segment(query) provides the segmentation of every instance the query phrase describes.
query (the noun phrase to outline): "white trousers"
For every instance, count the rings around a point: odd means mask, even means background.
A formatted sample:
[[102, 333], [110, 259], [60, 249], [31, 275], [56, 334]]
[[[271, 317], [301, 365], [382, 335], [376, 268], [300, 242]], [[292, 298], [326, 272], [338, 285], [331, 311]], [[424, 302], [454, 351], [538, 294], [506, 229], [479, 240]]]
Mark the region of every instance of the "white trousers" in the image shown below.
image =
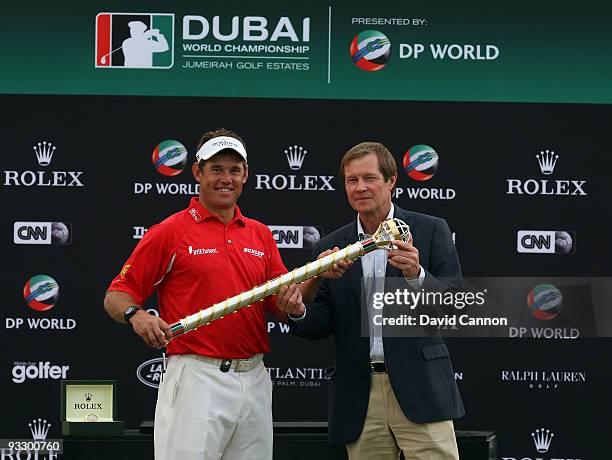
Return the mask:
[[237, 372], [232, 369], [225, 373], [220, 371], [219, 366], [201, 360], [195, 355], [173, 355], [168, 358], [167, 371], [159, 388], [156, 408], [154, 438], [156, 460], [271, 460], [273, 440], [272, 417], [272, 385], [270, 377], [262, 361], [249, 371]]

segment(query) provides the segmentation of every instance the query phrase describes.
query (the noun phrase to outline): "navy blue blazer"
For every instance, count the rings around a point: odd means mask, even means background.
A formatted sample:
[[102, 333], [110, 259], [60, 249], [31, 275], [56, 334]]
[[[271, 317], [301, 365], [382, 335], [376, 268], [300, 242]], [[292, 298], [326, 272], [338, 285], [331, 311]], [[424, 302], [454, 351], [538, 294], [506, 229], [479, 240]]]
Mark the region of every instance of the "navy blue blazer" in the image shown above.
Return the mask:
[[[340, 279], [322, 279], [313, 303], [307, 305], [306, 317], [301, 321], [290, 321], [291, 332], [298, 336], [313, 340], [322, 339], [334, 334], [336, 353], [336, 368], [329, 387], [329, 439], [331, 443], [347, 444], [357, 440], [363, 428], [368, 406], [370, 387], [370, 338], [361, 336], [361, 290], [362, 268], [358, 259]], [[407, 418], [416, 423], [433, 422], [461, 417], [465, 412], [455, 380], [448, 350], [442, 338], [429, 336], [414, 338], [383, 337], [385, 359], [391, 385], [399, 404]], [[394, 216], [404, 221], [410, 226], [414, 245], [419, 251], [420, 263], [426, 272], [425, 283], [431, 286], [440, 283], [434, 278], [455, 279], [457, 288], [461, 282], [461, 269], [449, 228], [444, 219], [404, 210], [395, 206]], [[314, 255], [336, 246], [341, 248], [358, 241], [356, 220], [321, 239], [315, 246]], [[387, 264], [386, 277], [402, 277], [399, 270]]]

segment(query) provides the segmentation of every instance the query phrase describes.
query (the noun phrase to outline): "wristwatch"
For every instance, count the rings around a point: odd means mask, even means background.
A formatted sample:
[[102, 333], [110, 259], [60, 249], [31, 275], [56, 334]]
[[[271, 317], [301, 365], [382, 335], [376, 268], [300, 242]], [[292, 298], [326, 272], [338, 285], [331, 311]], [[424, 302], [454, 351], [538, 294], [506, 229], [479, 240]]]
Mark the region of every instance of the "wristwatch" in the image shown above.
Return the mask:
[[130, 321], [129, 321], [131, 317], [135, 315], [138, 311], [143, 309], [142, 307], [134, 305], [132, 305], [127, 308], [124, 312], [124, 318], [127, 324], [131, 325]]

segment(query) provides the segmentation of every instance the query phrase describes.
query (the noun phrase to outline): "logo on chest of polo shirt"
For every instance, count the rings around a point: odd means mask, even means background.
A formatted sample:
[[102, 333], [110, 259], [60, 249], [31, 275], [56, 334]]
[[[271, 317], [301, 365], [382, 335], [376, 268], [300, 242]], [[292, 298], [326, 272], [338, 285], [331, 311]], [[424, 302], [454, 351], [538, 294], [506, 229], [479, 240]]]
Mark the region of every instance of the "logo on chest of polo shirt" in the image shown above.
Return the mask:
[[188, 245], [188, 250], [189, 254], [193, 255], [214, 254], [218, 252], [216, 248], [194, 248], [190, 245], [189, 247]]
[[264, 257], [265, 253], [262, 251], [257, 250], [245, 247], [243, 250], [246, 253], [251, 254], [257, 257], [261, 257], [260, 258]]
[[189, 212], [192, 217], [196, 222], [200, 222], [202, 218], [195, 208], [191, 208], [189, 211]]

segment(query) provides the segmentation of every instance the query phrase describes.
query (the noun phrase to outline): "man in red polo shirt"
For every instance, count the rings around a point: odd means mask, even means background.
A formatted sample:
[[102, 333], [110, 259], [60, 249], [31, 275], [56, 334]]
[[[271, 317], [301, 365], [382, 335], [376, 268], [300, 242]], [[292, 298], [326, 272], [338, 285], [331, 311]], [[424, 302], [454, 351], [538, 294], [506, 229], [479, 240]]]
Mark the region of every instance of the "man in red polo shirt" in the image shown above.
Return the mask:
[[[176, 459], [272, 459], [271, 381], [262, 361], [263, 353], [270, 351], [264, 309], [282, 317], [271, 297], [169, 342], [171, 334], [169, 325], [186, 316], [261, 284], [286, 272], [270, 230], [260, 222], [244, 217], [236, 204], [248, 175], [247, 156], [243, 140], [233, 131], [221, 129], [205, 134], [200, 141], [192, 171], [200, 186], [199, 198], [192, 198], [188, 207], [149, 229], [108, 289], [104, 303], [106, 311], [116, 321], [130, 324], [136, 333], [150, 346], [157, 348], [167, 347], [168, 361], [166, 373], [159, 389], [155, 420], [155, 456], [157, 460]], [[158, 293], [160, 318], [149, 314], [141, 307], [156, 288]]]

